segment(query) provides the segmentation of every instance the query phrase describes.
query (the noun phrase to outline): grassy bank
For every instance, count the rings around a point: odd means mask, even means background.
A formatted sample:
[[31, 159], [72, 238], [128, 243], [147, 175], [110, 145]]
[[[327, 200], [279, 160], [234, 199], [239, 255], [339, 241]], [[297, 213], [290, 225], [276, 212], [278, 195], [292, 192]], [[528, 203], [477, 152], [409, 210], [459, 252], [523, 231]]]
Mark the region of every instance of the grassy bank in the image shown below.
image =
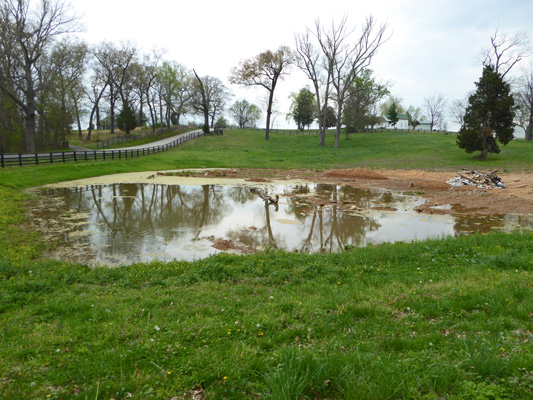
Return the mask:
[[517, 141], [483, 164], [455, 147], [453, 137], [424, 134], [355, 134], [338, 149], [318, 147], [315, 136], [275, 135], [266, 143], [259, 132], [225, 132], [224, 136], [205, 137], [168, 152], [127, 161], [12, 168], [0, 172], [0, 399], [191, 399], [196, 398], [353, 399], [530, 399], [533, 394], [533, 269], [532, 234], [491, 234], [361, 248], [340, 254], [311, 255], [275, 252], [246, 256], [220, 255], [192, 263], [183, 262], [140, 264], [114, 269], [96, 268], [40, 259], [45, 243], [24, 227], [27, 196], [20, 189], [40, 184], [112, 173], [199, 167], [328, 168], [345, 167], [455, 169], [462, 167], [484, 169], [531, 170], [531, 146]]
[[532, 144], [521, 141], [514, 141], [504, 148], [500, 154], [490, 156], [488, 161], [475, 160], [473, 155], [465, 153], [455, 145], [455, 136], [424, 133], [374, 133], [352, 134], [349, 141], [342, 140], [340, 149], [333, 148], [333, 137], [327, 136], [326, 148], [319, 148], [317, 136], [305, 135], [273, 134], [270, 141], [264, 141], [262, 132], [252, 131], [225, 131], [224, 135], [203, 137], [166, 152], [128, 160], [105, 161], [60, 165], [40, 165], [36, 167], [11, 167], [0, 171], [0, 185], [20, 188], [58, 181], [115, 173], [150, 170], [165, 170], [181, 168], [220, 167], [329, 169], [354, 167], [447, 170], [455, 171], [462, 168], [484, 169], [497, 169], [508, 171], [532, 170], [531, 163], [533, 156]]
[[193, 263], [181, 262], [144, 264], [115, 269], [93, 268], [68, 264], [5, 260], [0, 264], [1, 302], [0, 391], [4, 398], [171, 399], [193, 390], [202, 391], [207, 398], [241, 399], [245, 398], [432, 399], [529, 399], [533, 391], [532, 297], [533, 234], [490, 235], [363, 248], [341, 254], [305, 255], [277, 252], [247, 256], [221, 255]]

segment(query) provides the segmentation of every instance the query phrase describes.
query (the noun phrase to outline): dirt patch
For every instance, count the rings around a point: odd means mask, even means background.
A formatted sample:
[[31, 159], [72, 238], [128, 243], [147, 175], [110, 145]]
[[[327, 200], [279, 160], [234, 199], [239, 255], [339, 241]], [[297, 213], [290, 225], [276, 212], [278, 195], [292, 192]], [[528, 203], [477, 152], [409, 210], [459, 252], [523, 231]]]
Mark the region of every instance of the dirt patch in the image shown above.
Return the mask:
[[366, 169], [356, 168], [358, 169], [337, 169], [328, 171], [323, 174], [327, 177], [340, 178], [353, 178], [369, 180], [387, 180], [387, 177], [375, 171]]
[[218, 250], [225, 251], [233, 250], [241, 254], [248, 253], [252, 252], [252, 250], [244, 246], [233, 243], [233, 241], [221, 238], [210, 237], [206, 237], [204, 238], [212, 242], [212, 247]]

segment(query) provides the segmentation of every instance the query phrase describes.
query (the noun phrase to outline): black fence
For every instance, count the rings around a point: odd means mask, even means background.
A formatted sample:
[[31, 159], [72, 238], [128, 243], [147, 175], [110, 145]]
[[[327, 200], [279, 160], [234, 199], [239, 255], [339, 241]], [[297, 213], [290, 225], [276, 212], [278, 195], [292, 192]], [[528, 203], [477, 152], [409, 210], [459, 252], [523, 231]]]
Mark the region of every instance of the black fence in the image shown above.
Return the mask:
[[165, 151], [178, 146], [184, 142], [203, 135], [204, 134], [199, 131], [183, 135], [175, 140], [164, 145], [134, 149], [129, 149], [82, 151], [72, 151], [60, 152], [38, 153], [0, 154], [0, 164], [2, 168], [13, 166], [18, 166], [59, 163], [104, 160], [113, 160], [126, 159], [153, 154]]

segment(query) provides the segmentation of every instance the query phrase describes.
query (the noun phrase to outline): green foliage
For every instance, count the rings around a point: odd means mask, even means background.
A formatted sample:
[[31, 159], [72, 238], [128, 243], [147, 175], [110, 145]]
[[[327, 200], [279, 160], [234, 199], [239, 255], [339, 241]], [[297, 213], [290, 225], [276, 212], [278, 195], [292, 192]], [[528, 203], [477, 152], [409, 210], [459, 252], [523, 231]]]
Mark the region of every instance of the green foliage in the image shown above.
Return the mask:
[[386, 117], [388, 121], [392, 126], [396, 126], [396, 125], [399, 120], [398, 112], [397, 110], [397, 106], [395, 102], [393, 102], [387, 112]]
[[343, 123], [349, 132], [356, 132], [361, 128], [375, 124], [378, 116], [377, 103], [385, 96], [390, 94], [386, 84], [382, 84], [378, 82], [372, 77], [373, 71], [369, 69], [365, 69], [359, 75], [352, 84], [349, 90], [349, 95], [345, 102], [345, 107], [343, 113]]
[[307, 87], [302, 89], [297, 93], [291, 93], [290, 97], [292, 100], [289, 112], [287, 115], [287, 119], [292, 119], [297, 124], [298, 130], [303, 131], [307, 125], [309, 127], [316, 118], [316, 100], [314, 94]]
[[414, 130], [419, 124], [420, 126], [420, 121], [423, 120], [422, 112], [420, 108], [415, 108], [414, 106], [410, 106], [407, 112], [406, 111], [406, 115], [408, 119], [408, 123]]
[[457, 139], [457, 145], [468, 153], [481, 151], [481, 158], [486, 159], [489, 153], [500, 153], [499, 143], [506, 145], [513, 139], [515, 106], [510, 86], [495, 69], [491, 64], [484, 67], [482, 76], [476, 84], [477, 89], [474, 94], [469, 97], [468, 104], [464, 118], [464, 124], [458, 134]]
[[121, 111], [117, 117], [117, 122], [118, 128], [123, 130], [129, 134], [131, 130], [135, 129], [137, 125], [137, 119], [133, 110], [127, 102], [125, 102]]
[[227, 128], [228, 124], [228, 122], [223, 116], [219, 117], [215, 124], [215, 128], [220, 128], [224, 129]]
[[[335, 111], [333, 107], [329, 106], [328, 105], [326, 112], [326, 118], [325, 123], [321, 123], [326, 129], [332, 127], [336, 126], [337, 122], [337, 116]], [[321, 112], [318, 119], [321, 121], [323, 119], [323, 115]]]

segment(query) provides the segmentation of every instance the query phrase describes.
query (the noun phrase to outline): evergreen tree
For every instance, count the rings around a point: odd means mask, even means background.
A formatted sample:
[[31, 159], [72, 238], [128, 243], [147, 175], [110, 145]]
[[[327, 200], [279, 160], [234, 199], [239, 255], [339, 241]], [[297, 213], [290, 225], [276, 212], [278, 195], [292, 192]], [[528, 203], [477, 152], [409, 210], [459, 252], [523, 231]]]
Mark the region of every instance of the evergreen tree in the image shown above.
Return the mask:
[[399, 121], [397, 106], [396, 102], [393, 102], [388, 110], [386, 117], [390, 124], [395, 127], [397, 122]]
[[137, 126], [137, 119], [133, 110], [126, 101], [122, 110], [118, 116], [117, 120], [118, 128], [123, 129], [127, 135]]
[[485, 65], [481, 79], [476, 84], [477, 88], [474, 94], [469, 97], [463, 124], [457, 136], [457, 145], [468, 153], [481, 151], [480, 159], [485, 160], [489, 153], [500, 153], [498, 142], [504, 145], [513, 139], [514, 119], [516, 109], [510, 86], [503, 78], [501, 74], [495, 71], [494, 66]]

